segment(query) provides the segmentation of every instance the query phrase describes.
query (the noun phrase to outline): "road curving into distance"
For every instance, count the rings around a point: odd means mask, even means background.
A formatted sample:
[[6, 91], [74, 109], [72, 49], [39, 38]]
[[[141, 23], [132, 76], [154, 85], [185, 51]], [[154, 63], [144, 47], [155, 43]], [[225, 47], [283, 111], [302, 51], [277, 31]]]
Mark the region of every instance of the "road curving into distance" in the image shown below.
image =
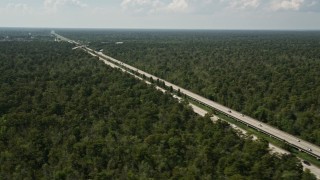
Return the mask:
[[[284, 142], [291, 146], [295, 147], [299, 150], [309, 154], [313, 156], [318, 159], [320, 159], [320, 147], [280, 130], [267, 124], [261, 122], [257, 120], [220, 104], [183, 88], [169, 82], [163, 79], [159, 78], [141, 70], [120, 61], [104, 54], [100, 52], [95, 51], [85, 46], [81, 46], [82, 50], [83, 49], [92, 55], [98, 56], [106, 61], [110, 61], [129, 70], [146, 77], [150, 79], [157, 80], [164, 82], [167, 87], [172, 87], [173, 90], [178, 91], [182, 94], [186, 95], [191, 99], [199, 103], [215, 110], [249, 126], [255, 129], [268, 135]], [[69, 39], [57, 34], [53, 30], [52, 34], [56, 36], [59, 39], [80, 46], [81, 44], [75, 41]]]

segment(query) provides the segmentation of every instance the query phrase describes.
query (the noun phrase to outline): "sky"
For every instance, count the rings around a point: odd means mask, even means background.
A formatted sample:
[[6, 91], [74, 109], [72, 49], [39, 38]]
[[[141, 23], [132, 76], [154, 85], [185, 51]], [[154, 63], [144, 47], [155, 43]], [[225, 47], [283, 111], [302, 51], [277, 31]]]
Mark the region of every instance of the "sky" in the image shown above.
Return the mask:
[[320, 0], [0, 0], [0, 27], [37, 27], [60, 28], [123, 28], [154, 29], [244, 29], [307, 30], [320, 30]]

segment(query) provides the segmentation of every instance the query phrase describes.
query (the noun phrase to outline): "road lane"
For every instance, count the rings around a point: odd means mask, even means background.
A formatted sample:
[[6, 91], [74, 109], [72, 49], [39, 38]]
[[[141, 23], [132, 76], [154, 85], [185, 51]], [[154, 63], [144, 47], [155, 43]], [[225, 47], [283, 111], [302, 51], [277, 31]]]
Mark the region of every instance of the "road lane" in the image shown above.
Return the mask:
[[[199, 99], [201, 100], [201, 96], [197, 97], [197, 95], [189, 91], [174, 85], [166, 81], [151, 75], [135, 68], [131, 66], [125, 64], [112, 58], [116, 63], [125, 67], [131, 70], [135, 70], [135, 71], [145, 75], [150, 78], [151, 77], [154, 79], [158, 79], [172, 86], [176, 91], [180, 90], [180, 92], [188, 93], [190, 95], [194, 95], [191, 97], [195, 98], [199, 98], [197, 99], [193, 99], [201, 103], [210, 107], [210, 105], [204, 103], [215, 103], [215, 105], [219, 106], [219, 105], [226, 110], [227, 110], [227, 116], [229, 112], [230, 113], [234, 113], [231, 116], [236, 119], [240, 117], [240, 118], [244, 118], [245, 116], [249, 121], [251, 117], [247, 117], [240, 113], [225, 107], [219, 104], [212, 101], [205, 102], [199, 101]], [[121, 67], [106, 60], [111, 58], [101, 58], [100, 54], [99, 60], [103, 61], [106, 64], [112, 67], [113, 68], [117, 68], [124, 72], [129, 74], [140, 80], [141, 80], [148, 84], [152, 83], [132, 73]], [[320, 180], [320, 169], [314, 165], [312, 164], [305, 164], [303, 160], [301, 158], [300, 160], [304, 169], [310, 169], [311, 173], [315, 174], [318, 180], [319, 178]], [[290, 153], [286, 151], [269, 143], [269, 148], [271, 153], [287, 154]], [[188, 104], [192, 107], [192, 108], [194, 112], [202, 116], [204, 116], [208, 112], [203, 109], [191, 103]], [[79, 48], [81, 48], [93, 56], [96, 57], [98, 52], [92, 50], [92, 49], [82, 46]], [[230, 126], [238, 130], [242, 133], [246, 134], [247, 132], [244, 130], [232, 124]], [[270, 126], [259, 122], [258, 127], [263, 128], [261, 127], [267, 128]], [[161, 90], [164, 94], [167, 91], [161, 87], [155, 86], [157, 90]], [[66, 38], [64, 38], [64, 40], [70, 42], [68, 43], [78, 44], [74, 41], [72, 41]], [[214, 116], [210, 118], [214, 122], [218, 120], [218, 117]], [[173, 94], [172, 94], [174, 98], [178, 98], [179, 102], [183, 99], [179, 97]], [[253, 140], [257, 140], [257, 137], [253, 135]], [[271, 129], [270, 131], [274, 129], [270, 125]], [[311, 144], [307, 142], [309, 146]], [[205, 98], [202, 100], [206, 100]], [[289, 136], [291, 136], [290, 133]]]
[[[176, 91], [180, 91], [181, 93], [186, 95], [190, 98], [204, 105], [214, 109], [245, 124], [260, 131], [285, 142], [292, 146], [296, 147], [301, 151], [303, 151], [319, 159], [320, 157], [320, 148], [317, 146], [294, 136], [257, 120], [229, 108], [218, 103], [203, 97], [190, 91], [178, 86], [171, 83], [163, 79], [159, 78], [141, 70], [120, 61], [104, 54], [100, 52], [95, 51], [87, 47], [81, 47], [86, 51], [99, 56], [103, 59], [106, 59], [137, 73], [146, 77], [151, 78], [155, 80], [159, 80], [164, 82], [166, 86], [171, 87]], [[79, 43], [63, 37], [55, 33], [53, 34], [63, 40], [80, 45]]]
[[[120, 61], [104, 54], [101, 52], [95, 52], [99, 55], [112, 61], [140, 74], [144, 75], [148, 78], [152, 78], [155, 80], [159, 79], [159, 80], [164, 82], [166, 86], [170, 86], [176, 91], [180, 90], [181, 93], [185, 94], [190, 97], [194, 100], [204, 105], [208, 106], [217, 110], [246, 124], [256, 129], [274, 137], [287, 143], [319, 159], [320, 157], [320, 148], [317, 146], [301, 139], [294, 136], [285, 132], [275, 128], [267, 124], [261, 122], [248, 116], [244, 115], [241, 113], [224, 106], [194, 93], [190, 91], [173, 84], [167, 81], [152, 75]], [[88, 49], [92, 51], [89, 47]]]

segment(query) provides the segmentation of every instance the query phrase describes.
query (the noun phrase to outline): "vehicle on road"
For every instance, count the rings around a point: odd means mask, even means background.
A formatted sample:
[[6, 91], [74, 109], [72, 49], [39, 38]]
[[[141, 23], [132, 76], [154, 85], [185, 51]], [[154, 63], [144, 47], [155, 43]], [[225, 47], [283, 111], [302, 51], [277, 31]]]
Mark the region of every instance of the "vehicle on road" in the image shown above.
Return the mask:
[[308, 161], [304, 160], [302, 162], [307, 165], [310, 166], [311, 165]]
[[[224, 112], [227, 117], [231, 117], [242, 122], [248, 126], [256, 128], [259, 130], [263, 130], [263, 132], [273, 137], [289, 142], [288, 144], [298, 148], [302, 151], [307, 151], [311, 155], [320, 160], [320, 148], [315, 145], [311, 144], [309, 147], [306, 143], [302, 141], [298, 144], [299, 140], [297, 137], [291, 136], [284, 132], [278, 129], [273, 127], [266, 124], [264, 128], [261, 128], [264, 126], [257, 120], [249, 117], [245, 118], [239, 118], [240, 113], [236, 111], [232, 112], [233, 110], [225, 106], [219, 104], [187, 90], [172, 84], [164, 80], [161, 80], [163, 86], [174, 86], [173, 90], [177, 90], [180, 89], [181, 93], [184, 93], [186, 97], [189, 97], [200, 103], [212, 108], [218, 111]], [[130, 74], [136, 72], [141, 75], [148, 77], [152, 77], [154, 79], [158, 79], [158, 78], [142, 71], [136, 68], [121, 62], [111, 57], [106, 55], [101, 52], [96, 52], [101, 58], [104, 62], [111, 61], [114, 63], [119, 64], [121, 63], [129, 71], [121, 70], [125, 72], [130, 72]], [[57, 38], [61, 38], [61, 36], [54, 34]], [[91, 49], [87, 48], [85, 49], [88, 53]], [[74, 41], [72, 42], [78, 45], [82, 45]], [[112, 67], [117, 67], [116, 65], [112, 65]], [[67, 42], [66, 38], [63, 40]], [[224, 111], [227, 110], [227, 113]]]

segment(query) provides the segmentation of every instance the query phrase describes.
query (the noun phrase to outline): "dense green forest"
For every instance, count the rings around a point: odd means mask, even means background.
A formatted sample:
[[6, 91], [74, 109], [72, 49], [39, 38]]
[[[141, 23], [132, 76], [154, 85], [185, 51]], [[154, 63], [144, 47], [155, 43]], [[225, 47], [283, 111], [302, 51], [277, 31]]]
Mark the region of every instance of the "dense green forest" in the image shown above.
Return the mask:
[[52, 41], [52, 37], [48, 36], [49, 31], [50, 32], [48, 29], [30, 28], [5, 28], [1, 27], [0, 30], [0, 42], [9, 41]]
[[179, 103], [168, 94], [164, 94], [145, 84], [115, 69], [111, 69], [96, 59], [79, 50], [72, 51], [70, 44], [49, 42], [6, 42], [0, 44], [0, 170], [0, 179], [136, 179], [145, 179], [149, 178], [162, 179], [179, 179], [183, 178], [198, 179], [315, 179], [313, 175], [302, 171], [302, 166], [297, 158], [290, 156], [283, 156], [271, 155], [268, 151], [267, 141], [253, 141], [249, 138], [240, 138], [234, 130], [224, 122], [213, 124], [208, 117], [203, 118], [195, 115], [185, 103]]
[[[270, 124], [290, 133], [312, 142], [320, 146], [320, 31], [314, 31], [222, 31], [140, 31], [136, 30], [128, 31], [102, 31], [79, 31], [74, 33], [63, 31], [66, 36], [82, 40], [98, 50], [103, 48], [105, 53], [146, 71], [191, 90], [213, 100]], [[116, 41], [124, 41], [123, 45], [115, 45]]]

